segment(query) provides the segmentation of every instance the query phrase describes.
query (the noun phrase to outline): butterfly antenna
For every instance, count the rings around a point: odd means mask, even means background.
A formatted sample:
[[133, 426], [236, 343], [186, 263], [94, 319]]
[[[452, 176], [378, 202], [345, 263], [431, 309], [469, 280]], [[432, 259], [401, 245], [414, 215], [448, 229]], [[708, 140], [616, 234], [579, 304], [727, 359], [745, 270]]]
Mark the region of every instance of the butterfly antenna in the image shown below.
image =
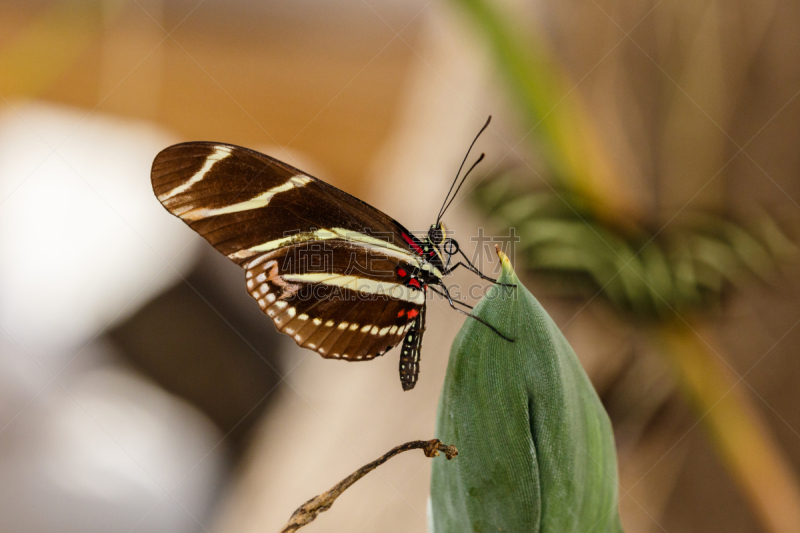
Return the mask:
[[492, 117], [490, 115], [484, 125], [480, 130], [472, 142], [459, 168], [455, 178], [443, 202], [443, 204], [437, 217], [437, 225], [443, 215], [445, 210], [445, 206], [448, 202], [448, 199], [455, 186], [462, 169], [469, 155], [472, 148], [482, 133], [486, 130], [490, 123]]
[[[443, 209], [441, 213], [439, 218], [441, 218], [456, 197], [458, 192], [465, 181], [474, 168], [484, 159], [485, 155], [483, 152], [480, 156], [473, 164], [464, 176], [455, 191], [451, 199]], [[437, 221], [438, 224], [438, 218]]]

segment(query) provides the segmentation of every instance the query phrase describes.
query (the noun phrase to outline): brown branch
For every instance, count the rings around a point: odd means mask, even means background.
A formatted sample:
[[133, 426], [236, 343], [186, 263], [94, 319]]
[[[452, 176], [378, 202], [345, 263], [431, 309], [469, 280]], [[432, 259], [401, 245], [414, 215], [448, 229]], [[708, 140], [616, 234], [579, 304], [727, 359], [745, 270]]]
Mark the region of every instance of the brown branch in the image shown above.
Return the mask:
[[341, 494], [358, 480], [393, 457], [403, 452], [415, 449], [422, 449], [427, 457], [435, 457], [439, 455], [439, 451], [443, 452], [448, 460], [458, 455], [455, 445], [446, 445], [437, 439], [427, 441], [412, 441], [394, 448], [376, 460], [362, 467], [341, 481], [329, 490], [311, 499], [296, 510], [280, 533], [291, 533], [313, 521], [319, 513], [327, 511]]

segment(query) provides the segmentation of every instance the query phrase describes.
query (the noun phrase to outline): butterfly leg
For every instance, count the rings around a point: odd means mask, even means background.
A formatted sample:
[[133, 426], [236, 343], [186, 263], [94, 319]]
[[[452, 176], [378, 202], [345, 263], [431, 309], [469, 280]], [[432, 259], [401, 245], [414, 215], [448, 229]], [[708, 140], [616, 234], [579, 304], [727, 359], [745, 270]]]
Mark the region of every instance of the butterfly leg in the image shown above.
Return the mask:
[[450, 305], [453, 309], [469, 317], [474, 319], [483, 324], [499, 336], [505, 340], [511, 342], [515, 341], [503, 334], [493, 326], [482, 319], [456, 307], [455, 303], [452, 299], [446, 286], [442, 284], [441, 286], [445, 293], [445, 297], [447, 298]]
[[[470, 309], [473, 309], [474, 307], [458, 300], [453, 300], [453, 303], [463, 306]], [[444, 294], [440, 292], [434, 287], [430, 286], [429, 289], [443, 297], [447, 298], [448, 297]]]
[[[446, 275], [450, 273], [460, 266], [464, 267], [486, 280], [496, 283], [497, 280], [484, 275], [480, 270], [471, 263], [466, 255], [461, 249], [457, 241], [449, 237], [444, 244], [444, 250], [448, 257], [446, 268], [444, 270], [443, 274]], [[461, 261], [451, 266], [450, 265], [453, 256], [459, 252], [467, 263]]]
[[483, 279], [495, 283], [498, 281], [495, 279], [484, 275], [471, 265], [465, 264], [462, 260], [453, 265], [443, 272], [444, 275], [448, 275], [460, 266], [463, 266]]
[[510, 284], [498, 283], [497, 279], [484, 275], [477, 267], [472, 264], [462, 250], [458, 249], [458, 253], [462, 255], [465, 261], [460, 261], [447, 269], [443, 274], [446, 275], [450, 273], [460, 266], [463, 266], [483, 279], [502, 286], [506, 286], [513, 287], [514, 285]]

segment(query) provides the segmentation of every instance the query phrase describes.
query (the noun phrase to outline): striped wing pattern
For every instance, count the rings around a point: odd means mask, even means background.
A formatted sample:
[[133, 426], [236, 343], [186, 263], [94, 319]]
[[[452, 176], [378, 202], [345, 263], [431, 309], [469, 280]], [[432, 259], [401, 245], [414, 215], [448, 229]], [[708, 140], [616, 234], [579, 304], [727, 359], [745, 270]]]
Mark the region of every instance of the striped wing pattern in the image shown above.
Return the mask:
[[249, 149], [218, 143], [193, 142], [174, 145], [160, 152], [154, 160], [151, 176], [154, 191], [162, 205], [185, 222], [224, 254], [243, 266], [258, 252], [246, 253], [250, 249], [280, 240], [298, 233], [308, 235], [314, 230], [326, 229], [332, 234], [335, 227], [345, 232], [363, 233], [367, 227], [381, 246], [392, 246], [415, 260], [403, 243], [402, 234], [405, 230], [387, 215], [352, 196], [289, 165]]
[[155, 158], [151, 175], [154, 192], [163, 205], [246, 271], [247, 290], [280, 331], [293, 337], [296, 343], [326, 357], [356, 361], [373, 359], [403, 341], [411, 330], [415, 332], [415, 355], [407, 368], [415, 369], [413, 377], [400, 371], [404, 388], [415, 383], [419, 362], [419, 347], [424, 326], [425, 290], [406, 286], [397, 272], [410, 272], [420, 266], [419, 259], [404, 241], [411, 234], [390, 217], [361, 201], [278, 160], [244, 148], [218, 143], [186, 143], [167, 148]]
[[314, 350], [327, 358], [339, 358], [352, 361], [369, 360], [384, 353], [402, 341], [406, 332], [411, 328], [417, 315], [424, 306], [424, 292], [406, 288], [392, 297], [391, 289], [384, 291], [376, 290], [377, 279], [337, 272], [292, 274], [292, 251], [290, 247], [260, 257], [250, 263], [246, 273], [248, 291], [266, 314], [272, 318], [278, 330], [291, 336], [298, 345]]

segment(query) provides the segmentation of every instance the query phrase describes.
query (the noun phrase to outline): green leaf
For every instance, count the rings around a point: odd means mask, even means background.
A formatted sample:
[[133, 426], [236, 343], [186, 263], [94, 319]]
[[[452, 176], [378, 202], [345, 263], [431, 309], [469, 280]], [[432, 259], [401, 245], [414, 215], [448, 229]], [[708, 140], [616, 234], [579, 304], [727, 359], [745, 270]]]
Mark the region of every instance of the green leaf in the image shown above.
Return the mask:
[[507, 258], [501, 254], [503, 269], [499, 282], [517, 285], [513, 288], [494, 285], [473, 313], [515, 340], [509, 343], [476, 320], [467, 320], [453, 343], [438, 412], [436, 437], [456, 445], [460, 453], [457, 462], [434, 461], [431, 492], [434, 533], [491, 532], [622, 532], [617, 509], [618, 489], [616, 458], [611, 424], [584, 370], [561, 332], [533, 295], [520, 284]]

